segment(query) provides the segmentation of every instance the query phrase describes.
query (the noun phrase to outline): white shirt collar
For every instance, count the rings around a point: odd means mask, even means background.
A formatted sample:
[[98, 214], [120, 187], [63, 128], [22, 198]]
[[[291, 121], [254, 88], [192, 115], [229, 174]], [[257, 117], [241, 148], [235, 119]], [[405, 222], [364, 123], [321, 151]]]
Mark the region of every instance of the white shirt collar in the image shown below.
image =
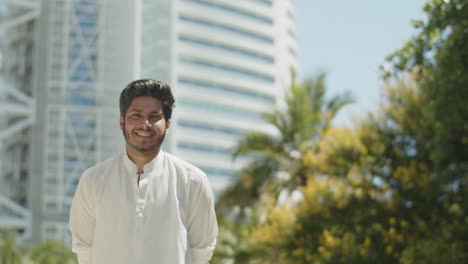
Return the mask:
[[[152, 160], [146, 164], [145, 164], [143, 168], [144, 174], [148, 174], [156, 170], [158, 169], [156, 168], [161, 168], [164, 155], [164, 151], [160, 150], [157, 156]], [[138, 168], [136, 164], [129, 158], [127, 152], [124, 152], [122, 156], [123, 156], [123, 163], [125, 167], [130, 174], [138, 174]]]

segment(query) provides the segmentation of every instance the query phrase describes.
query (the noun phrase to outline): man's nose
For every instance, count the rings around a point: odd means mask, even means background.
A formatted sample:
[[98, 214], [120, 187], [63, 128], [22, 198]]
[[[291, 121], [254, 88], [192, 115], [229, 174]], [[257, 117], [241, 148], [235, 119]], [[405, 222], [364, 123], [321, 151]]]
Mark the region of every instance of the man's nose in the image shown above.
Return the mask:
[[151, 128], [152, 126], [152, 125], [149, 121], [148, 119], [145, 119], [143, 123], [141, 124], [142, 128]]

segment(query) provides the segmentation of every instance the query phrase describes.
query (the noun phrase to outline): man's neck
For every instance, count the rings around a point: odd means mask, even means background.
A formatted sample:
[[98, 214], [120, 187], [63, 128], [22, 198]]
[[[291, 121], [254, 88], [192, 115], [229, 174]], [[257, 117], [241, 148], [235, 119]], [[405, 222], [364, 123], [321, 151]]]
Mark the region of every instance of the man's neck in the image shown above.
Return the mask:
[[131, 147], [130, 146], [126, 146], [126, 151], [129, 158], [131, 160], [137, 165], [138, 169], [138, 174], [140, 174], [144, 173], [143, 166], [152, 161], [159, 153], [161, 149], [158, 149], [154, 151], [143, 153], [140, 152], [135, 150]]

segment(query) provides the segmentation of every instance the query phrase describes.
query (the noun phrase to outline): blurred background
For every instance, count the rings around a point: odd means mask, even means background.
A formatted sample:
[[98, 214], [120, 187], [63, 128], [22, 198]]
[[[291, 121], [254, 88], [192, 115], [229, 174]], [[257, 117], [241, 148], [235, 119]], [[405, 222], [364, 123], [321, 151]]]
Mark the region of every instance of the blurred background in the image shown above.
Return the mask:
[[128, 82], [142, 78], [160, 79], [170, 84], [177, 100], [170, 131], [162, 148], [200, 167], [208, 176], [217, 200], [216, 209], [221, 232], [212, 263], [468, 263], [468, 216], [467, 212], [468, 144], [468, 5], [466, 0], [385, 1], [229, 0], [0, 0], [0, 263], [77, 263], [69, 248], [68, 215], [72, 198], [81, 174], [89, 167], [124, 150], [124, 141], [118, 125], [118, 96]]

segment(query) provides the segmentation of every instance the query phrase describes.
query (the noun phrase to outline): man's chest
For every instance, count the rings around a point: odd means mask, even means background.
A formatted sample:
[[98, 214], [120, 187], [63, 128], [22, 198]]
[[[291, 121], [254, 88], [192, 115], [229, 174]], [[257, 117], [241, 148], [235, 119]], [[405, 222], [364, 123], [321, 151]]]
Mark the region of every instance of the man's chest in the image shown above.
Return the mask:
[[180, 225], [185, 226], [187, 213], [184, 199], [179, 199], [185, 196], [177, 186], [177, 183], [170, 177], [164, 176], [154, 177], [146, 175], [146, 177], [141, 177], [139, 184], [137, 184], [136, 177], [133, 178], [129, 177], [108, 183], [97, 196], [96, 203], [96, 221], [97, 227], [104, 223], [112, 226], [116, 231], [124, 229], [130, 229], [127, 231], [150, 228], [156, 226], [169, 229]]

